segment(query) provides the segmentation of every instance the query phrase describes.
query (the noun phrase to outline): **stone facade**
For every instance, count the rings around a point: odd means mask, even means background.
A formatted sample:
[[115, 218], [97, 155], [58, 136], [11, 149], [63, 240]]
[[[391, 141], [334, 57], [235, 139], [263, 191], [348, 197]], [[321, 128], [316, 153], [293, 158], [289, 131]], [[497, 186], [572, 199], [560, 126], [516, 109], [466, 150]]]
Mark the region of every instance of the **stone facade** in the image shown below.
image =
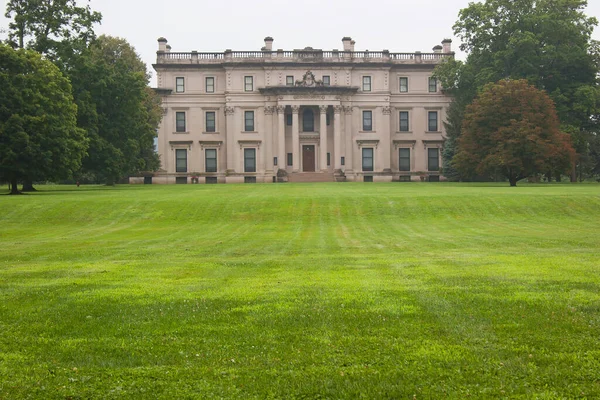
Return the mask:
[[[296, 181], [309, 180], [372, 181], [436, 180], [441, 178], [441, 152], [444, 141], [444, 119], [450, 100], [431, 76], [436, 64], [453, 55], [450, 40], [446, 40], [431, 53], [391, 53], [387, 51], [355, 51], [352, 38], [342, 38], [343, 50], [324, 51], [311, 48], [290, 51], [272, 50], [273, 38], [267, 37], [261, 51], [226, 51], [222, 53], [173, 53], [165, 38], [160, 38], [155, 67], [158, 80], [157, 92], [161, 95], [164, 115], [158, 134], [158, 148], [163, 169], [152, 177], [152, 183], [208, 183]], [[142, 183], [143, 177], [131, 181]]]

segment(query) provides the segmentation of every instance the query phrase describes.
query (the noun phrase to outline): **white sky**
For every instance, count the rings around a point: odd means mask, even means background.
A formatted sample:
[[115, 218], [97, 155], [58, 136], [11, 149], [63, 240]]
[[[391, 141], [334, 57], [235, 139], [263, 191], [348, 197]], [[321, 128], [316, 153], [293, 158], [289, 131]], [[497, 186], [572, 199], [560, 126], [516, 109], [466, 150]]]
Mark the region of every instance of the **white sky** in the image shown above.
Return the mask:
[[[91, 8], [103, 14], [102, 25], [96, 28], [98, 35], [103, 33], [124, 38], [132, 44], [153, 73], [151, 65], [156, 60], [157, 38], [163, 36], [168, 39], [173, 51], [221, 52], [228, 48], [235, 50], [259, 50], [264, 44], [264, 36], [274, 37], [273, 48], [289, 50], [309, 46], [326, 50], [342, 49], [341, 37], [350, 35], [356, 42], [356, 50], [369, 50], [374, 51], [387, 49], [393, 52], [428, 52], [445, 38], [453, 39], [453, 49], [458, 51], [459, 41], [452, 35], [452, 27], [456, 20], [460, 9], [468, 6], [469, 0], [379, 0], [374, 2], [350, 0], [315, 0], [293, 1], [256, 0], [252, 1], [228, 0], [90, 0]], [[600, 0], [589, 0], [586, 14], [600, 19]], [[4, 16], [7, 0], [0, 0], [1, 7], [0, 28], [7, 28], [7, 22]], [[594, 38], [600, 41], [600, 26], [594, 33]]]

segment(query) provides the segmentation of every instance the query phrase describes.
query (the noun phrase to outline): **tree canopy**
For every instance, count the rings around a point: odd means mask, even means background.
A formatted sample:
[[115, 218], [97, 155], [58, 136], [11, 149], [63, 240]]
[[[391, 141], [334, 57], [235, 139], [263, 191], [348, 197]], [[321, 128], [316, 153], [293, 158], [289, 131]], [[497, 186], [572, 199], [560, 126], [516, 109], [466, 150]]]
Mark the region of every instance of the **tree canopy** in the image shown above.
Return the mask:
[[0, 44], [0, 120], [0, 178], [11, 183], [13, 193], [17, 193], [17, 182], [36, 178], [59, 179], [69, 177], [80, 168], [87, 146], [87, 141], [83, 132], [76, 124], [77, 107], [74, 103], [70, 83], [53, 63], [44, 59], [38, 53], [23, 49], [15, 50], [5, 45]]
[[519, 180], [551, 169], [562, 172], [568, 170], [574, 154], [569, 135], [559, 131], [559, 122], [554, 105], [547, 93], [528, 84], [526, 80], [503, 80], [497, 83], [486, 85], [480, 94], [471, 105], [467, 106], [463, 121], [462, 134], [458, 141], [459, 150], [453, 160], [454, 167], [466, 176], [476, 173], [481, 175], [499, 173], [506, 177], [512, 187]]

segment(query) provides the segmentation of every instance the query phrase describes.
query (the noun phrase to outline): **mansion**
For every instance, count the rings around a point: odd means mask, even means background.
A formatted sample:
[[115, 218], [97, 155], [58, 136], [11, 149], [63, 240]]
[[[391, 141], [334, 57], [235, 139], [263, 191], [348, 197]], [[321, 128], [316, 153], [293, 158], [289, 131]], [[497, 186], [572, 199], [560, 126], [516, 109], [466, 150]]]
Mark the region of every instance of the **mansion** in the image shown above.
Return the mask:
[[162, 166], [160, 171], [144, 178], [130, 178], [133, 183], [222, 183], [306, 181], [400, 181], [421, 180], [438, 181], [441, 177], [441, 153], [444, 142], [444, 119], [450, 100], [432, 75], [434, 67], [446, 58], [453, 56], [450, 40], [445, 40], [430, 53], [392, 53], [388, 51], [355, 51], [353, 39], [344, 36], [342, 50], [322, 50], [309, 47], [295, 50], [273, 49], [273, 38], [267, 37], [260, 51], [226, 51], [221, 53], [172, 52], [165, 38], [158, 39], [157, 61], [153, 66], [157, 73], [158, 86], [156, 90], [162, 98], [164, 114], [158, 133], [158, 149]]

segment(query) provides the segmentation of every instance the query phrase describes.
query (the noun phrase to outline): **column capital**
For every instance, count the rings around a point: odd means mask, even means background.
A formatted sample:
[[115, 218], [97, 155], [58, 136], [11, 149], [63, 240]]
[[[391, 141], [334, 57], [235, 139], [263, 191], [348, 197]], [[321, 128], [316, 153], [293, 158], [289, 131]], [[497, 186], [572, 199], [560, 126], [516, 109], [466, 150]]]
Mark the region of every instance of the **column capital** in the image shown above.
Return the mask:
[[275, 109], [275, 107], [273, 106], [265, 106], [264, 109], [264, 114], [267, 115], [272, 115], [274, 113]]
[[334, 109], [334, 113], [336, 114], [340, 114], [342, 111], [342, 107], [343, 106], [337, 105], [333, 107]]
[[300, 106], [296, 105], [292, 105], [294, 106], [291, 106], [292, 110], [292, 113], [297, 114], [298, 114], [300, 110]]
[[386, 115], [390, 115], [391, 113], [391, 107], [387, 106], [384, 106], [383, 109], [383, 114]]
[[229, 115], [233, 115], [235, 110], [234, 107], [229, 107], [229, 106], [224, 108], [224, 112], [226, 116]]
[[325, 105], [321, 105], [320, 107], [319, 105], [319, 109], [321, 113], [326, 113], [328, 108], [329, 107]]
[[346, 115], [351, 115], [353, 112], [353, 107], [351, 106], [342, 106], [343, 110]]
[[285, 106], [284, 106], [281, 105], [276, 107], [276, 112], [279, 114], [284, 114], [285, 112]]

